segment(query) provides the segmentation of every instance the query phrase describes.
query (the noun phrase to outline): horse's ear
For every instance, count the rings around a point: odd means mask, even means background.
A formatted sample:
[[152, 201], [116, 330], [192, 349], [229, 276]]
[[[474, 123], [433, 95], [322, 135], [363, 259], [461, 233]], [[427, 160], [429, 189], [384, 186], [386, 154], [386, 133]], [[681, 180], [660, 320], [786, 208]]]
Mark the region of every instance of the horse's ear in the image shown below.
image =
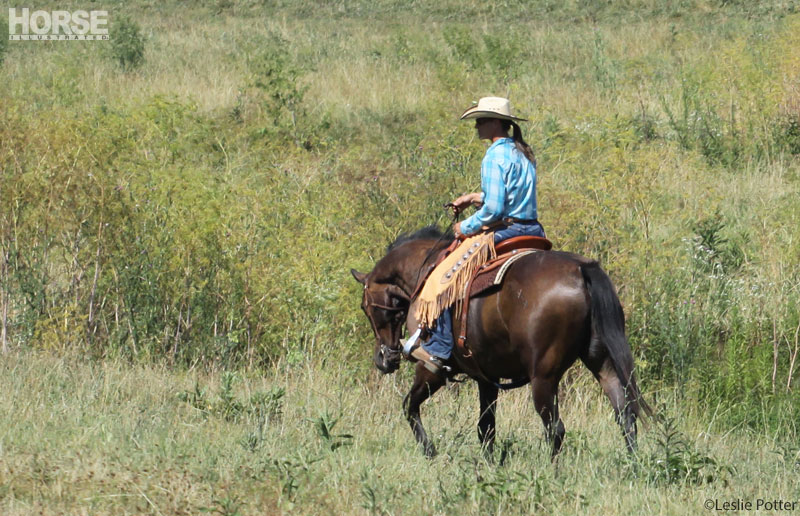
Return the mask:
[[363, 285], [365, 285], [368, 274], [359, 272], [354, 269], [351, 269], [351, 273], [356, 280], [357, 281]]

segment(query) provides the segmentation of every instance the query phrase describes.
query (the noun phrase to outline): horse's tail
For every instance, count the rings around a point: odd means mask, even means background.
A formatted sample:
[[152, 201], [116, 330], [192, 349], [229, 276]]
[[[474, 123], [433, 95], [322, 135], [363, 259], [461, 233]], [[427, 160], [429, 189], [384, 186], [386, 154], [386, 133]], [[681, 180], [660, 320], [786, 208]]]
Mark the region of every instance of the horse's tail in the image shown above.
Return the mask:
[[592, 262], [581, 266], [582, 273], [590, 296], [592, 334], [607, 350], [615, 370], [624, 390], [626, 401], [633, 412], [639, 417], [642, 410], [649, 416], [653, 416], [653, 411], [643, 398], [636, 382], [633, 367], [633, 356], [625, 334], [625, 319], [621, 304], [609, 276], [603, 271], [597, 262]]

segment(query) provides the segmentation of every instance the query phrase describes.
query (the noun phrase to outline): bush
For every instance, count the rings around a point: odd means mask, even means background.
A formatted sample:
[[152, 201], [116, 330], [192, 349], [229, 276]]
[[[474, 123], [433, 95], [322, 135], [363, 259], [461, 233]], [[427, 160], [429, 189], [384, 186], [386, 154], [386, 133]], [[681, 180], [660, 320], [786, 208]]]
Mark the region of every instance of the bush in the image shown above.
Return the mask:
[[0, 16], [0, 65], [2, 65], [4, 61], [5, 55], [7, 51], [8, 45], [8, 33], [7, 29], [8, 25], [8, 20], [4, 16]]
[[144, 42], [139, 25], [128, 16], [123, 16], [117, 19], [110, 36], [112, 48], [112, 56], [124, 70], [128, 71], [139, 67], [144, 62]]
[[677, 429], [674, 418], [661, 416], [656, 420], [655, 431], [656, 452], [643, 456], [642, 465], [645, 469], [647, 479], [656, 484], [700, 485], [720, 482], [725, 483], [735, 472], [734, 468], [697, 449], [693, 443]]
[[272, 35], [261, 44], [263, 48], [249, 64], [250, 74], [250, 86], [256, 89], [256, 95], [268, 124], [257, 131], [260, 136], [277, 136], [283, 133], [290, 134], [299, 145], [309, 148], [311, 144], [309, 140], [309, 134], [312, 128], [304, 107], [303, 102], [307, 87], [299, 83], [304, 70], [290, 58], [288, 42], [276, 35]]
[[783, 150], [791, 154], [796, 155], [800, 154], [800, 113], [796, 114], [786, 114], [779, 117], [775, 124], [775, 134], [774, 139], [779, 150]]
[[742, 157], [743, 146], [735, 112], [735, 104], [731, 104], [728, 119], [720, 115], [716, 105], [720, 100], [705, 92], [705, 85], [691, 77], [684, 78], [681, 85], [679, 110], [673, 110], [665, 100], [662, 103], [675, 139], [684, 150], [698, 150], [710, 165], [721, 165], [727, 167], [735, 167]]

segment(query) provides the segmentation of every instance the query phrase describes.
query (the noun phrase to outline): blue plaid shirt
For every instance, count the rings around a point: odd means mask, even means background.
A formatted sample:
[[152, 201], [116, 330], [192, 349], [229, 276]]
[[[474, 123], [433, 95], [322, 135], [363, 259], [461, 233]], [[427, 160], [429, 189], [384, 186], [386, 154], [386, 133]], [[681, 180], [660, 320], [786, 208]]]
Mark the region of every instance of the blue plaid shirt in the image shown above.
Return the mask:
[[516, 147], [512, 138], [501, 138], [494, 142], [487, 151], [481, 166], [482, 207], [471, 216], [461, 222], [460, 228], [463, 235], [471, 235], [478, 232], [483, 225], [487, 225], [507, 217], [529, 220], [537, 218], [536, 182], [536, 168]]

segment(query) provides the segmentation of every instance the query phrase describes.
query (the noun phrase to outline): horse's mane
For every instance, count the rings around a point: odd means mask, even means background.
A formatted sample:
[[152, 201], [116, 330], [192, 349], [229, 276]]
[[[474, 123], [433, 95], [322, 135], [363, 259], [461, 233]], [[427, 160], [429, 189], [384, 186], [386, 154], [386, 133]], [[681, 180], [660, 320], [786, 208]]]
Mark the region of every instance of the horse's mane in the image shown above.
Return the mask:
[[387, 252], [388, 252], [402, 244], [411, 241], [421, 239], [439, 239], [446, 236], [448, 241], [452, 240], [454, 236], [451, 229], [444, 233], [435, 225], [430, 225], [420, 229], [400, 234], [387, 248]]

